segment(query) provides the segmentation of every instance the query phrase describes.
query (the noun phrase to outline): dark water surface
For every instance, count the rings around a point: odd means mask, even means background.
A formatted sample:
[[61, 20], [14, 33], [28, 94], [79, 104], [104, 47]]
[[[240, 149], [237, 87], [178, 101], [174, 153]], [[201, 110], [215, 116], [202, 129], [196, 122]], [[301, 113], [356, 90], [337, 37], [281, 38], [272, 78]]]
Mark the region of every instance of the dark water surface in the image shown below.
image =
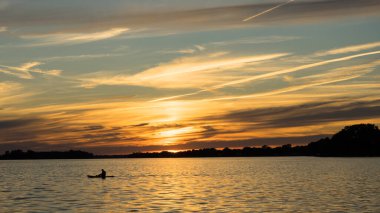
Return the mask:
[[[325, 158], [303, 157], [272, 157], [270, 158], [198, 158], [164, 159], [52, 160], [0, 161], [0, 212], [175, 212], [363, 212], [380, 212], [380, 158]], [[86, 174], [98, 174], [102, 168], [115, 177], [104, 180], [87, 178]]]

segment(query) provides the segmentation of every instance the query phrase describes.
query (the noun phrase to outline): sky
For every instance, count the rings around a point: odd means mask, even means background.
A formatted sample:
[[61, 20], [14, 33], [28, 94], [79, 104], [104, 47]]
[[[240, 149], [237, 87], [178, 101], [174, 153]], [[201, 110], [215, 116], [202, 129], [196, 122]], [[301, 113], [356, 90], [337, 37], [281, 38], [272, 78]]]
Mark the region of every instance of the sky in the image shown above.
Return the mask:
[[302, 145], [333, 134], [345, 126], [361, 123], [380, 124], [380, 4], [378, 0], [225, 0], [80, 0], [0, 0], [0, 151], [19, 149], [40, 151], [78, 149], [100, 154], [126, 154], [139, 151], [184, 150], [188, 149], [257, 146], [267, 145], [274, 146], [285, 144]]

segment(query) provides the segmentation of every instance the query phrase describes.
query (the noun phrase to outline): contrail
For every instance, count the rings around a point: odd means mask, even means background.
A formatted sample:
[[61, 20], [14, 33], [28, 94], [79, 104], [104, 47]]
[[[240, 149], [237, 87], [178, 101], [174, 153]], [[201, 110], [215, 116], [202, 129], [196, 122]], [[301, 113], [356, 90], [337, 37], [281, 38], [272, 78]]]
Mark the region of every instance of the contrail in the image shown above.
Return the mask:
[[325, 65], [338, 62], [346, 61], [357, 58], [372, 55], [380, 54], [380, 51], [372, 51], [374, 52], [369, 52], [338, 58], [323, 61], [309, 64], [303, 65], [296, 67], [277, 71], [254, 76], [221, 84], [213, 86], [209, 88], [190, 93], [174, 96], [161, 98], [150, 101], [148, 102], [155, 102], [168, 100], [177, 99], [182, 97], [191, 96], [205, 92], [217, 89], [220, 89], [225, 87], [248, 82], [256, 80], [261, 79], [267, 78], [283, 74], [291, 73], [311, 68]]
[[255, 15], [249, 17], [243, 20], [243, 22], [245, 22], [253, 19], [260, 16], [265, 14], [274, 10], [290, 3], [296, 0], [290, 0], [284, 3], [282, 3], [272, 8], [266, 10], [262, 12]]
[[334, 83], [345, 81], [357, 78], [363, 76], [360, 74], [356, 75], [355, 75], [343, 78], [322, 82], [318, 82], [302, 85], [295, 86], [282, 89], [280, 89], [269, 92], [255, 94], [236, 96], [225, 97], [219, 98], [206, 99], [203, 101], [211, 101], [230, 100], [241, 99], [257, 97], [261, 97], [275, 95], [296, 91], [312, 87], [317, 86]]
[[359, 54], [354, 55], [338, 58], [332, 59], [314, 63], [303, 65], [296, 67], [287, 69], [264, 74], [250, 77], [248, 78], [237, 80], [214, 86], [210, 89], [219, 89], [224, 87], [247, 82], [260, 79], [267, 78], [278, 75], [290, 73], [302, 70], [320, 66], [332, 63], [350, 60], [356, 58], [367, 56], [371, 55], [380, 54], [380, 51], [372, 51], [374, 52], [370, 52]]

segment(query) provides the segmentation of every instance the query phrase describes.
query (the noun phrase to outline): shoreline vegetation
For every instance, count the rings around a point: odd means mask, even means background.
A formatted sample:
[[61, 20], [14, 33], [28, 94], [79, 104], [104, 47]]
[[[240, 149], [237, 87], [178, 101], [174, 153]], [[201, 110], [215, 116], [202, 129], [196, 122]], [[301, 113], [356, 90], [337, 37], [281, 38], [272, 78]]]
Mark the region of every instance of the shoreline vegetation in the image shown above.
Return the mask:
[[197, 157], [248, 157], [293, 156], [307, 156], [330, 157], [380, 157], [380, 130], [375, 124], [358, 124], [357, 125], [347, 126], [340, 131], [329, 138], [323, 138], [315, 142], [302, 146], [294, 146], [287, 144], [273, 148], [266, 145], [259, 147], [245, 147], [241, 149], [233, 149], [227, 148], [221, 149], [209, 148], [176, 152], [163, 151], [161, 152], [140, 152], [124, 155], [95, 155], [89, 152], [72, 150], [66, 151], [57, 151], [37, 152], [29, 150], [25, 152], [21, 150], [6, 151], [3, 155], [0, 155], [0, 160], [41, 159], [90, 159], [113, 158], [174, 158]]

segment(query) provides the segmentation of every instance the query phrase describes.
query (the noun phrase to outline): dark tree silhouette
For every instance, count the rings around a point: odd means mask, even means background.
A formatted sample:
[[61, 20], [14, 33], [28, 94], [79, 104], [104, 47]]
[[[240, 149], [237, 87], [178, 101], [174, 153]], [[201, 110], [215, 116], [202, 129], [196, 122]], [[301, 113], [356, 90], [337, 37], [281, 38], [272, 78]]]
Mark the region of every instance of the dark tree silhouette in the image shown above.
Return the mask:
[[327, 138], [322, 139], [316, 142], [312, 143], [308, 145], [310, 151], [312, 155], [331, 156], [380, 156], [380, 131], [378, 127], [373, 124], [356, 124], [358, 125], [347, 126], [337, 133], [333, 135], [331, 139]]

